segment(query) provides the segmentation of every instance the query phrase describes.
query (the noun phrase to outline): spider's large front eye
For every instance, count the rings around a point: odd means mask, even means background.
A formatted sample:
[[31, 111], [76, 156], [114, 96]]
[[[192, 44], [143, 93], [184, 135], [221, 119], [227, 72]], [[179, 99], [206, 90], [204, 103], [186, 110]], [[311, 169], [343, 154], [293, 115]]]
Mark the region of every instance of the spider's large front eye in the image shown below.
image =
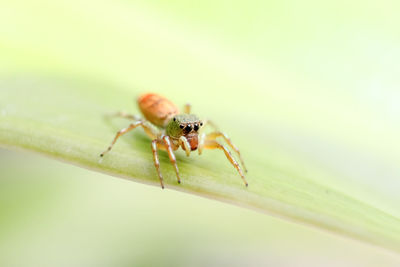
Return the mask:
[[182, 129], [184, 128], [184, 125], [182, 125], [178, 126]]
[[198, 131], [199, 127], [199, 125], [197, 124], [194, 125], [194, 130], [197, 131]]
[[184, 129], [185, 134], [186, 133], [189, 133], [192, 129], [192, 127], [189, 123]]

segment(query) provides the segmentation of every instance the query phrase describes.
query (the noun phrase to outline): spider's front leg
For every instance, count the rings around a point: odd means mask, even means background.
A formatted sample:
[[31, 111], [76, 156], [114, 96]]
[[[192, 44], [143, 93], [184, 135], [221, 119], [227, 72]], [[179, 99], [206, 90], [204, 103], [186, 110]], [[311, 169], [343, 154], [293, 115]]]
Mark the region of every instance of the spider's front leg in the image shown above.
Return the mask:
[[179, 170], [177, 165], [175, 156], [173, 152], [173, 150], [177, 149], [174, 144], [172, 144], [169, 136], [166, 135], [162, 137], [162, 139], [164, 142], [164, 146], [168, 153], [171, 163], [174, 167], [176, 174], [178, 182], [179, 183], [181, 183], [180, 175], [179, 174]]
[[156, 128], [146, 121], [138, 121], [131, 123], [128, 127], [118, 131], [110, 145], [104, 152], [99, 155], [103, 157], [106, 153], [110, 151], [118, 139], [123, 135], [136, 128], [137, 127], [141, 126], [149, 137], [153, 139], [157, 138], [158, 132]]
[[165, 135], [153, 140], [151, 145], [152, 147], [153, 156], [154, 160], [154, 164], [160, 180], [161, 186], [164, 190], [163, 177], [160, 170], [160, 165], [157, 150], [159, 149], [166, 150], [170, 159], [171, 162], [174, 167], [176, 174], [178, 182], [179, 183], [181, 183], [178, 166], [177, 165], [175, 156], [173, 152], [173, 150], [177, 148], [170, 140], [170, 137]]
[[214, 140], [219, 137], [222, 137], [225, 141], [230, 147], [232, 149], [236, 152], [238, 156], [243, 168], [245, 172], [247, 172], [247, 168], [246, 168], [240, 152], [238, 148], [234, 145], [228, 135], [222, 132], [216, 131], [217, 132], [212, 132], [206, 135], [206, 140]]
[[232, 155], [226, 147], [219, 143], [211, 137], [211, 138], [206, 135], [207, 134], [202, 134], [200, 137], [198, 149], [199, 150], [199, 154], [201, 154], [203, 149], [218, 149], [222, 150], [227, 158], [230, 162], [236, 169], [239, 173], [242, 179], [246, 186], [247, 188], [248, 184], [240, 166], [233, 157]]

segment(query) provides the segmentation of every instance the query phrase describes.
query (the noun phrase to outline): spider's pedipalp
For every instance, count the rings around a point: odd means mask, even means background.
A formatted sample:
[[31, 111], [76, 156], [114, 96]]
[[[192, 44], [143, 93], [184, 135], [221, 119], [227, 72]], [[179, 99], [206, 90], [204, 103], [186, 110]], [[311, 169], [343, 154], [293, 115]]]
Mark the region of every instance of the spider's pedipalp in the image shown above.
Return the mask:
[[182, 147], [183, 150], [185, 150], [186, 154], [189, 158], [191, 150], [191, 147], [186, 137], [185, 136], [181, 136], [179, 139], [179, 146]]

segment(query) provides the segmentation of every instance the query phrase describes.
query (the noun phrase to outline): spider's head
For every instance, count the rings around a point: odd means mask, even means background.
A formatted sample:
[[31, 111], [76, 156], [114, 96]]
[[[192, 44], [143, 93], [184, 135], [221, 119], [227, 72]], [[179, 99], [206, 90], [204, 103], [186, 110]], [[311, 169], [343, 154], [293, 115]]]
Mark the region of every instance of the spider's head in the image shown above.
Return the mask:
[[166, 127], [166, 134], [173, 138], [178, 138], [183, 135], [184, 136], [186, 136], [192, 134], [198, 134], [198, 131], [203, 124], [197, 116], [192, 114], [178, 114], [180, 115], [176, 115], [171, 119]]
[[180, 114], [174, 116], [169, 122], [166, 128], [166, 134], [172, 138], [177, 139], [184, 135], [188, 141], [190, 145], [192, 150], [197, 149], [198, 137], [198, 131], [203, 124], [199, 118], [195, 115], [191, 114]]

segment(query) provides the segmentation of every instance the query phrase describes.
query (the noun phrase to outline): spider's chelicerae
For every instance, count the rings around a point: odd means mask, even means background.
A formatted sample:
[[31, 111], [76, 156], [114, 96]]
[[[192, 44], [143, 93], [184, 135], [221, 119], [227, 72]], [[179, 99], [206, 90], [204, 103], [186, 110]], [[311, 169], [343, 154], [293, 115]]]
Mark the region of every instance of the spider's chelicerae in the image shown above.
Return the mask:
[[[247, 171], [238, 148], [234, 145], [226, 134], [218, 131], [213, 123], [208, 120], [202, 121], [195, 115], [190, 113], [190, 105], [186, 104], [184, 108], [184, 113], [180, 113], [177, 107], [169, 100], [159, 95], [151, 93], [141, 95], [138, 99], [138, 105], [145, 119], [140, 118], [136, 116], [120, 112], [115, 115], [134, 121], [128, 127], [118, 131], [110, 146], [99, 156], [103, 157], [107, 152], [111, 150], [118, 138], [123, 135], [139, 126], [143, 128], [147, 135], [152, 139], [151, 146], [153, 154], [155, 166], [159, 177], [162, 189], [164, 187], [163, 178], [161, 173], [157, 149], [162, 149], [167, 151], [171, 162], [174, 167], [179, 184], [181, 180], [175, 156], [173, 152], [181, 147], [189, 157], [191, 151], [197, 150], [200, 155], [204, 149], [219, 149], [223, 151], [230, 162], [238, 171], [246, 186], [248, 185], [241, 168], [227, 148], [216, 140], [219, 137], [223, 138], [226, 142], [237, 154], [245, 172]], [[209, 125], [214, 128], [213, 132], [206, 134], [200, 130], [207, 125]]]

